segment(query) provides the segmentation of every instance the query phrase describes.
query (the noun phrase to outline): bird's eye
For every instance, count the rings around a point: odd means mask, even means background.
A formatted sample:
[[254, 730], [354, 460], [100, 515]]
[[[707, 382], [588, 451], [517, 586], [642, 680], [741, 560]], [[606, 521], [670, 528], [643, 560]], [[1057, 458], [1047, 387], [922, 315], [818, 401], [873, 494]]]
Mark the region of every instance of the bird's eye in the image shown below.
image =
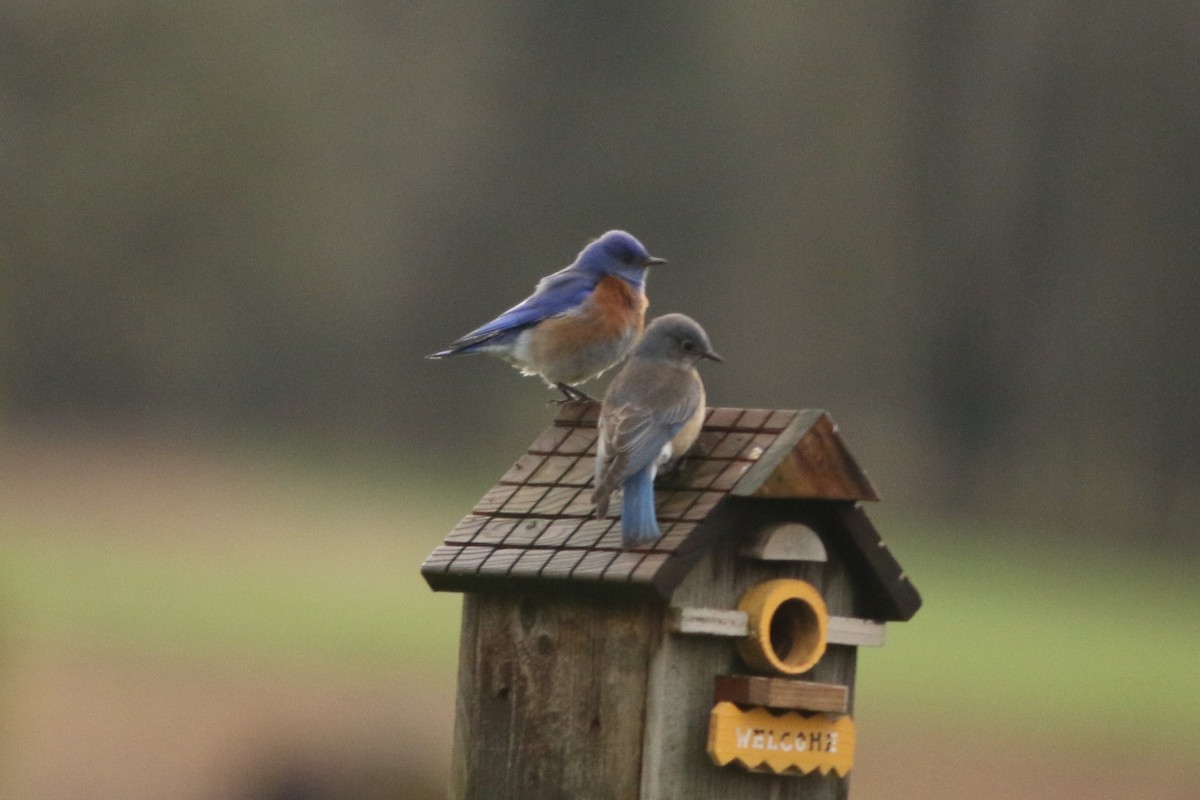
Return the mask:
[[620, 259], [623, 262], [629, 264], [634, 262], [634, 255], [630, 252], [626, 251], [621, 254]]
[[696, 343], [690, 340], [685, 340], [682, 344], [683, 349], [687, 352], [691, 352], [695, 351], [696, 347]]

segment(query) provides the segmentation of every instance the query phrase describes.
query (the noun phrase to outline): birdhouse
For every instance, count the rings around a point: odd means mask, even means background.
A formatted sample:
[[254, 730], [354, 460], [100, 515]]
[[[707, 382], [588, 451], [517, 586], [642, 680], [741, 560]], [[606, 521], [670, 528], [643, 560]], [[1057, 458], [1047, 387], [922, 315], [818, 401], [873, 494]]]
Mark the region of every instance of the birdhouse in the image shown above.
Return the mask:
[[646, 549], [622, 550], [619, 518], [596, 519], [590, 498], [597, 432], [595, 404], [570, 403], [426, 559], [421, 572], [433, 590], [464, 592], [451, 796], [478, 800], [560, 798], [667, 800], [671, 798], [846, 798], [855, 752], [854, 689], [857, 647], [883, 645], [886, 622], [909, 620], [922, 604], [920, 598], [860, 505], [879, 496], [844, 444], [832, 419], [824, 411], [711, 408], [696, 445], [674, 474], [660, 476], [655, 493], [662, 538]]

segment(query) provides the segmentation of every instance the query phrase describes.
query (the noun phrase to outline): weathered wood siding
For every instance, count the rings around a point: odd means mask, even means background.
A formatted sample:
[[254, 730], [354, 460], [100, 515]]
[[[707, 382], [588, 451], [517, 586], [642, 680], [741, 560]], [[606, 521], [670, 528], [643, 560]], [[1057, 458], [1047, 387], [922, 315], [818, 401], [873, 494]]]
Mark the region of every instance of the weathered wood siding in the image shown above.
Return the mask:
[[465, 595], [460, 653], [451, 797], [463, 800], [637, 800], [639, 794], [648, 668], [663, 625], [663, 608], [657, 604], [605, 601], [553, 594], [473, 593]]
[[[713, 704], [714, 675], [748, 673], [726, 638], [678, 635], [659, 631], [660, 646], [654, 649], [648, 704], [642, 776], [642, 800], [715, 800], [735, 797], [750, 800], [845, 800], [849, 782], [834, 775], [780, 776], [749, 772], [737, 766], [717, 767], [705, 752], [710, 710]], [[747, 506], [745, 513], [705, 523], [722, 525], [723, 532], [675, 592], [671, 604], [712, 608], [735, 608], [740, 595], [750, 586], [773, 578], [792, 577], [810, 582], [822, 593], [831, 614], [854, 615], [856, 602], [848, 575], [840, 560], [800, 563], [764, 562], [738, 557], [746, 535], [767, 521]], [[831, 644], [819, 663], [803, 677], [812, 680], [850, 686], [849, 707], [853, 710], [856, 648]]]

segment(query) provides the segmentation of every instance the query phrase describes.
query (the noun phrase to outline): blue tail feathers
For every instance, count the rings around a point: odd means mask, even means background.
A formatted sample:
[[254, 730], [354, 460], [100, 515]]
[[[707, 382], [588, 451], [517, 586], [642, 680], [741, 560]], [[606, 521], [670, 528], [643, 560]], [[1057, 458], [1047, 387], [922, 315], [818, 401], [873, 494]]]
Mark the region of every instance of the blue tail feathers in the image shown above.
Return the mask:
[[622, 545], [627, 548], [648, 545], [658, 540], [662, 535], [656, 519], [653, 480], [653, 465], [646, 467], [630, 476], [623, 485], [621, 519]]
[[470, 335], [453, 343], [448, 348], [426, 356], [431, 359], [440, 359], [458, 355], [466, 355], [481, 352], [490, 349], [500, 349], [511, 345], [525, 328], [516, 328], [497, 332], [478, 338], [474, 338]]

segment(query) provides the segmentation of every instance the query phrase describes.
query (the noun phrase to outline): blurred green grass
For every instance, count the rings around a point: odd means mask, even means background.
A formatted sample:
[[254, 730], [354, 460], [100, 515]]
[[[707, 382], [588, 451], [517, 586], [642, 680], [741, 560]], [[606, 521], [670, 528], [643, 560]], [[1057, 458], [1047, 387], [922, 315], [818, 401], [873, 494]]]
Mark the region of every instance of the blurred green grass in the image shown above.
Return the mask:
[[874, 515], [889, 544], [923, 595], [925, 605], [910, 623], [890, 625], [886, 647], [861, 650], [858, 703], [877, 712], [914, 720], [917, 724], [991, 729], [1011, 738], [1053, 739], [1062, 746], [1115, 745], [1129, 753], [1168, 752], [1192, 759], [1200, 744], [1200, 687], [1194, 679], [1200, 654], [1200, 593], [1196, 592], [1197, 564], [1157, 554], [1069, 547], [1051, 531], [1021, 531], [993, 525], [922, 521], [892, 513]]
[[288, 667], [302, 664], [370, 671], [402, 669], [440, 672], [454, 668], [461, 597], [430, 592], [418, 572], [421, 561], [459, 517], [457, 510], [472, 501], [441, 482], [431, 485], [424, 478], [378, 472], [328, 475], [294, 463], [272, 463], [247, 476], [241, 467], [225, 507], [209, 503], [225, 487], [157, 502], [151, 510], [104, 507], [94, 513], [45, 514], [0, 506], [0, 638], [48, 637], [77, 646]]
[[[350, 670], [454, 671], [461, 598], [430, 592], [417, 572], [424, 557], [480, 492], [455, 482], [430, 484], [393, 474], [363, 482], [309, 480], [306, 489], [262, 497], [265, 504], [287, 502], [290, 514], [318, 514], [295, 537], [284, 532], [242, 543], [235, 531], [210, 546], [199, 546], [194, 535], [181, 547], [162, 544], [144, 532], [132, 537], [88, 530], [85, 521], [63, 522], [0, 510], [0, 600], [6, 608], [7, 637], [47, 636], [85, 646], [280, 666], [312, 664]], [[890, 625], [887, 647], [862, 651], [857, 701], [861, 715], [885, 715], [921, 724], [1081, 745], [1129, 740], [1136, 748], [1191, 756], [1199, 745], [1200, 691], [1194, 678], [1200, 643], [1194, 624], [1200, 613], [1194, 567], [1166, 559], [1072, 550], [1051, 535], [920, 519], [887, 510], [874, 511], [879, 528], [925, 598], [925, 606], [910, 623]]]
[[415, 575], [418, 559], [396, 562], [394, 575], [384, 576], [373, 568], [356, 575], [344, 566], [322, 571], [323, 556], [316, 552], [275, 562], [201, 555], [186, 556], [40, 540], [30, 531], [21, 531], [19, 537], [0, 542], [0, 579], [9, 608], [16, 614], [16, 634], [47, 635], [104, 648], [134, 649], [192, 657], [262, 661], [328, 663], [363, 669], [439, 669], [453, 664], [457, 643], [459, 597], [430, 593]]

